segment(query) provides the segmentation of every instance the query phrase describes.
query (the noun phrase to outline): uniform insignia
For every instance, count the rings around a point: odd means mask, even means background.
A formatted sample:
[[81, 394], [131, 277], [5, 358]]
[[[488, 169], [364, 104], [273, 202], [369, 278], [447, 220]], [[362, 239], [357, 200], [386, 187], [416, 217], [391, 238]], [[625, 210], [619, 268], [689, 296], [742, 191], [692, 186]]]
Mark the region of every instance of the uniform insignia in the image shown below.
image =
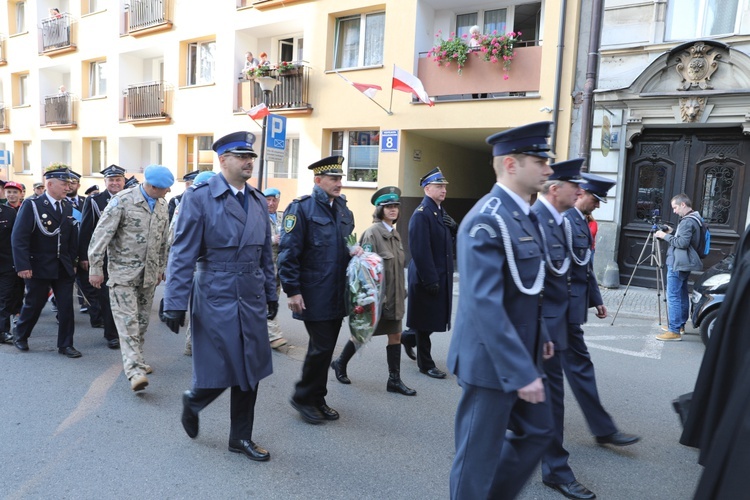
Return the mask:
[[417, 210], [417, 211], [421, 212], [425, 209], [424, 208], [423, 206], [419, 206]]
[[110, 205], [113, 207], [117, 207], [119, 203], [119, 202], [117, 197], [113, 197], [109, 200], [108, 205]]
[[534, 241], [534, 238], [531, 236], [527, 236], [525, 237], [521, 237], [519, 238], [519, 242], [530, 241]]
[[438, 215], [437, 212], [433, 212], [433, 213], [436, 217]]
[[487, 224], [481, 223], [473, 226], [469, 232], [470, 237], [474, 237], [481, 230], [485, 230], [492, 239], [496, 238], [497, 234], [495, 230]]
[[46, 214], [42, 214], [42, 218], [46, 218], [49, 216]]
[[290, 233], [292, 231], [296, 224], [296, 215], [290, 214], [284, 218], [284, 221], [283, 226], [286, 233]]
[[367, 243], [369, 244], [366, 244], [362, 245], [363, 250], [367, 252], [373, 252], [373, 248], [371, 244]]

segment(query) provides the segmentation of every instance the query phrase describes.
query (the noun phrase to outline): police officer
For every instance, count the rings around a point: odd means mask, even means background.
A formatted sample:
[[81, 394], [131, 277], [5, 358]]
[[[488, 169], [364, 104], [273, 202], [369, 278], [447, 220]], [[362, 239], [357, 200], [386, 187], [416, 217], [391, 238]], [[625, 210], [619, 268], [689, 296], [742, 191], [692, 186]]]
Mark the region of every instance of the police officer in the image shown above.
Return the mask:
[[104, 259], [107, 255], [108, 283], [112, 313], [119, 336], [125, 374], [134, 392], [142, 390], [149, 384], [146, 374], [151, 372], [151, 367], [145, 363], [143, 352], [144, 336], [148, 327], [155, 288], [163, 280], [168, 254], [168, 211], [165, 197], [174, 182], [174, 177], [168, 168], [160, 165], [149, 165], [144, 171], [145, 183], [122, 191], [112, 198], [103, 212], [94, 232], [88, 249], [89, 261], [89, 280], [94, 287], [100, 288], [104, 280]]
[[[112, 197], [123, 189], [125, 184], [125, 170], [114, 164], [101, 171], [104, 178], [105, 190], [98, 194], [90, 196], [85, 200], [82, 215], [78, 249], [80, 262], [80, 266], [84, 273], [88, 273], [89, 265], [88, 250], [92, 235], [103, 211]], [[111, 349], [119, 349], [120, 345], [117, 330], [112, 316], [107, 279], [107, 268], [104, 264], [105, 279], [98, 290], [96, 297], [98, 301], [101, 313], [101, 323], [92, 323], [93, 327], [104, 327], [104, 336], [107, 346]]]
[[212, 146], [219, 158], [221, 173], [187, 191], [178, 209], [173, 247], [169, 257], [168, 278], [164, 296], [164, 320], [172, 331], [178, 332], [189, 305], [194, 344], [193, 357], [193, 388], [183, 394], [182, 424], [189, 437], [194, 439], [199, 431], [199, 412], [217, 398], [226, 388], [231, 387], [231, 422], [228, 451], [244, 454], [255, 462], [269, 460], [271, 454], [253, 441], [254, 410], [260, 380], [272, 374], [272, 363], [266, 323], [268, 312], [278, 309], [267, 207], [262, 193], [247, 184], [252, 175], [256, 154], [253, 149], [255, 136], [247, 132], [236, 132], [219, 138]]
[[[169, 215], [169, 219], [171, 223], [174, 216], [175, 210], [180, 203], [184, 193], [178, 195], [171, 198], [168, 205]], [[199, 174], [201, 170], [194, 170], [184, 175], [182, 179], [185, 183], [185, 191], [194, 183], [195, 179]]]
[[554, 437], [542, 458], [542, 477], [544, 484], [558, 491], [568, 498], [587, 499], [596, 498], [593, 493], [577, 481], [568, 463], [568, 453], [563, 447], [564, 409], [564, 388], [561, 354], [567, 347], [567, 314], [570, 297], [570, 269], [571, 259], [568, 249], [568, 237], [571, 233], [569, 222], [561, 214], [573, 207], [581, 191], [579, 185], [584, 182], [580, 174], [583, 159], [574, 159], [550, 165], [554, 171], [542, 188], [541, 195], [531, 209], [538, 219], [546, 252], [546, 269], [542, 309], [543, 322], [555, 347], [555, 356], [545, 361], [544, 366], [554, 421]]
[[575, 205], [563, 214], [570, 223], [572, 234], [569, 250], [571, 254], [571, 289], [568, 313], [568, 348], [560, 354], [565, 375], [587, 421], [589, 428], [594, 435], [597, 443], [624, 446], [633, 444], [641, 439], [637, 436], [620, 432], [611, 417], [602, 406], [598, 393], [593, 364], [585, 342], [581, 325], [586, 322], [589, 307], [595, 307], [597, 318], [605, 318], [607, 314], [593, 269], [593, 239], [585, 217], [598, 207], [600, 202], [606, 202], [607, 193], [616, 183], [604, 177], [589, 174], [582, 174], [586, 182], [580, 185], [583, 191], [576, 201]]
[[412, 259], [409, 264], [408, 277], [408, 295], [407, 326], [410, 330], [403, 333], [401, 341], [411, 358], [410, 348], [417, 347], [417, 361], [420, 372], [434, 378], [446, 378], [446, 373], [437, 368], [432, 358], [430, 336], [433, 331], [443, 332], [450, 329], [452, 304], [453, 273], [454, 269], [453, 241], [457, 228], [457, 224], [442, 206], [446, 196], [448, 182], [437, 166], [420, 179], [420, 185], [424, 190], [425, 196], [413, 214], [408, 226], [409, 242]]
[[[281, 213], [277, 212], [281, 194], [279, 189], [271, 187], [266, 189], [263, 193], [266, 199], [271, 228], [274, 265], [277, 266], [278, 254], [278, 250], [281, 234]], [[283, 336], [278, 323], [273, 313], [274, 319], [268, 319], [268, 329], [270, 345], [272, 349], [277, 349], [287, 344], [286, 340]], [[278, 270], [276, 270], [277, 295], [281, 290], [280, 281], [278, 277]]]
[[71, 175], [68, 168], [55, 168], [45, 172], [46, 190], [41, 196], [24, 201], [19, 211], [12, 234], [13, 258], [18, 275], [26, 281], [26, 296], [15, 331], [14, 344], [20, 351], [29, 351], [28, 339], [47, 300], [48, 292], [51, 287], [57, 299], [58, 333], [57, 347], [59, 353], [71, 358], [78, 358], [82, 354], [72, 346], [75, 327], [72, 302], [78, 232], [77, 222], [73, 217], [72, 208], [66, 199]]
[[540, 190], [552, 171], [547, 164], [550, 148], [546, 141], [552, 122], [539, 122], [498, 133], [486, 139], [492, 145], [497, 183], [468, 213], [459, 228], [457, 251], [461, 286], [457, 319], [448, 353], [448, 367], [456, 376], [463, 391], [456, 414], [455, 429], [456, 454], [450, 476], [450, 491], [452, 499], [511, 499], [516, 497], [537, 465], [552, 436], [552, 417], [543, 382], [543, 359], [552, 356], [553, 348], [541, 322], [542, 291], [545, 273], [543, 239], [529, 206], [530, 196]]
[[[347, 207], [345, 198], [341, 193], [344, 156], [329, 156], [307, 167], [314, 172], [314, 185], [312, 195], [306, 195], [293, 201], [285, 211], [282, 226], [284, 233], [280, 241], [278, 266], [281, 283], [294, 318], [303, 321], [309, 336], [308, 351], [303, 365], [301, 378], [296, 385], [291, 404], [308, 423], [316, 424], [339, 419], [339, 413], [326, 404], [328, 370], [343, 319], [346, 315], [345, 301], [346, 269], [351, 256], [345, 241], [354, 229], [354, 216]], [[362, 253], [361, 247], [356, 247], [353, 253]]]

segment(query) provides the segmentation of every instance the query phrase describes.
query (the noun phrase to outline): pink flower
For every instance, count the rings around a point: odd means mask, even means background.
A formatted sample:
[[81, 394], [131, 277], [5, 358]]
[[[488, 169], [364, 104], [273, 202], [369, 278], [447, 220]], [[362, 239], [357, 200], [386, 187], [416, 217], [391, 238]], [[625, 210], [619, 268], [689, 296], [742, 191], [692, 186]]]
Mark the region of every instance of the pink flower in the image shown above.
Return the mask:
[[467, 34], [463, 34], [462, 37], [464, 39], [465, 39], [469, 36]]
[[508, 56], [504, 55], [502, 57], [504, 61], [508, 61], [509, 60]]
[[507, 74], [506, 73], [503, 77], [504, 80], [508, 80], [509, 79], [509, 75]]
[[455, 32], [451, 32], [450, 36], [451, 38], [455, 36]]
[[518, 32], [517, 31], [516, 36], [520, 36], [519, 37], [523, 34], [521, 32]]
[[492, 33], [492, 35], [496, 35], [497, 34], [497, 30], [493, 30]]
[[495, 57], [493, 55], [490, 59], [490, 62], [495, 63], [499, 62], [497, 61], [499, 60]]
[[356, 314], [362, 314], [364, 311], [364, 307], [359, 305], [353, 309], [353, 312]]

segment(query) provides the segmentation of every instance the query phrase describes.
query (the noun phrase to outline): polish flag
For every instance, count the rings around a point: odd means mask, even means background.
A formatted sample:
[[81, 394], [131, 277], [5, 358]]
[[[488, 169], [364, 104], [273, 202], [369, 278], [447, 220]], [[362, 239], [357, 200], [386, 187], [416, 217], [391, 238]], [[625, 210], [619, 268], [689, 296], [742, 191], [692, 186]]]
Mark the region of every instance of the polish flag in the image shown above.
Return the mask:
[[394, 65], [392, 89], [414, 94], [418, 97], [420, 101], [430, 106], [434, 106], [434, 102], [429, 97], [423, 86], [422, 82], [415, 76], [404, 70]]
[[247, 114], [251, 119], [255, 120], [260, 119], [270, 114], [270, 111], [264, 102], [250, 109]]
[[350, 82], [351, 85], [371, 99], [373, 99], [377, 92], [378, 91], [382, 90], [382, 87], [378, 85], [361, 83]]

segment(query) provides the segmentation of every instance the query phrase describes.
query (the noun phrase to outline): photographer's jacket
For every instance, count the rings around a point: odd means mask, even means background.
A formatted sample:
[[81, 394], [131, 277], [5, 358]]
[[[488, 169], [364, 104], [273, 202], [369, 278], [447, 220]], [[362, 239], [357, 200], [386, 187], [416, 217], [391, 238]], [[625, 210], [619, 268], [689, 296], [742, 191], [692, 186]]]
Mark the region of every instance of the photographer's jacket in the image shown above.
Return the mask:
[[674, 234], [666, 234], [663, 239], [668, 245], [666, 265], [676, 271], [699, 271], [703, 269], [702, 262], [696, 250], [700, 244], [700, 225], [696, 217], [700, 220], [701, 216], [697, 211], [693, 211], [682, 218], [678, 225]]

